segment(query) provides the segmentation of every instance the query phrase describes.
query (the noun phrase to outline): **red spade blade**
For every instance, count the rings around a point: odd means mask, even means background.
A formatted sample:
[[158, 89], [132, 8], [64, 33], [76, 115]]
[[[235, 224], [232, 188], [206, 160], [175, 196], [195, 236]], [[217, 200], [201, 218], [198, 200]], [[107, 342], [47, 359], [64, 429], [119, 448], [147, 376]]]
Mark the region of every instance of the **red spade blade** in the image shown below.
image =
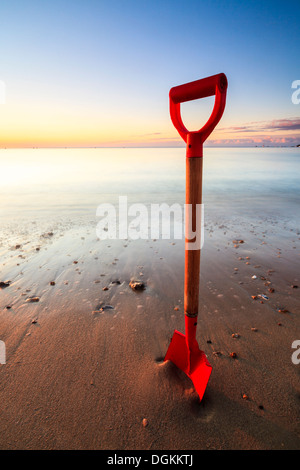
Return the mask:
[[193, 346], [192, 350], [188, 349], [185, 335], [175, 330], [170, 344], [165, 357], [164, 361], [170, 360], [172, 362], [188, 376], [192, 381], [201, 401], [207, 386], [212, 370], [212, 366], [210, 365], [204, 352], [200, 350], [198, 344]]

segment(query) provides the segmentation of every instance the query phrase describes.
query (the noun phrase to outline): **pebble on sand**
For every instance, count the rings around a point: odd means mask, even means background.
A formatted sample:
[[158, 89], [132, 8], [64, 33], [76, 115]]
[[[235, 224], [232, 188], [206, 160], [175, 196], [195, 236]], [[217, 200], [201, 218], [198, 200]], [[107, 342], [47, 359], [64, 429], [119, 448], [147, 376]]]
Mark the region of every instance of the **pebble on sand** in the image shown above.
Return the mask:
[[148, 423], [148, 419], [144, 418], [143, 417], [142, 424], [144, 428], [148, 426], [149, 422]]
[[237, 358], [237, 354], [235, 352], [231, 352], [230, 355], [231, 358], [236, 359]]
[[94, 315], [102, 313], [107, 310], [114, 310], [114, 307], [110, 305], [102, 305], [98, 307], [97, 308], [97, 309], [92, 311], [92, 315], [93, 313]]
[[54, 280], [53, 282], [52, 280], [50, 283], [51, 286], [54, 286], [55, 284]]
[[242, 396], [243, 399], [245, 400], [249, 400], [249, 399], [248, 395], [244, 393]]
[[2, 280], [0, 283], [0, 288], [2, 289], [8, 287], [10, 285], [11, 281], [3, 282]]
[[214, 355], [218, 357], [222, 355], [221, 351], [213, 351], [213, 355]]
[[39, 302], [40, 298], [39, 300], [39, 297], [30, 297], [26, 299], [26, 302], [31, 302], [31, 303], [35, 302]]
[[138, 290], [144, 290], [145, 288], [145, 284], [143, 282], [139, 281], [132, 281], [134, 280], [130, 281], [129, 285], [132, 289], [133, 290], [137, 291]]

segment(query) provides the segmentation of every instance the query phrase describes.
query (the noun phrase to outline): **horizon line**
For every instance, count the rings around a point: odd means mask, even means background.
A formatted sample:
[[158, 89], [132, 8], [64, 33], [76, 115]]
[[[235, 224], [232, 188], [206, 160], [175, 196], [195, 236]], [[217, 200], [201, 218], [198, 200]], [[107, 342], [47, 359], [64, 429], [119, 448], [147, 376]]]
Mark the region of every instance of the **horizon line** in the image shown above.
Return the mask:
[[[35, 146], [17, 147], [13, 147], [9, 146], [1, 147], [0, 145], [0, 150], [21, 149], [19, 150], [26, 149], [108, 149], [112, 148], [127, 149], [151, 148], [152, 149], [177, 148], [186, 148], [186, 145], [179, 145], [175, 146], [161, 146], [163, 147], [155, 146]], [[238, 145], [231, 146], [217, 145], [213, 145], [203, 146], [206, 148], [300, 148], [300, 144], [292, 145], [266, 145], [243, 145], [237, 146]]]

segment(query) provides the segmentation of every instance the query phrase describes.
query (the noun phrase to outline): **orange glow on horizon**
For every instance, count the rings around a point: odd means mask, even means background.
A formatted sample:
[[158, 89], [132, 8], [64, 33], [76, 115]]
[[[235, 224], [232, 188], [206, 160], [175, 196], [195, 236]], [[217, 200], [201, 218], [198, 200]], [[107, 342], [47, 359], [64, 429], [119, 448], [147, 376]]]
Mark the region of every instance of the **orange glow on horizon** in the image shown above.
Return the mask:
[[[19, 104], [13, 103], [0, 106], [0, 124], [1, 128], [0, 143], [0, 148], [64, 147], [171, 147], [184, 146], [184, 143], [172, 125], [167, 108], [166, 107], [164, 119], [157, 119], [155, 115], [147, 116], [142, 115], [140, 120], [136, 118], [136, 113], [132, 116], [125, 114], [124, 110], [118, 114], [113, 108], [109, 113], [102, 109], [95, 109], [89, 110], [75, 106], [71, 109], [52, 104], [48, 105], [35, 104], [31, 106], [27, 103]], [[223, 120], [224, 125], [216, 128], [208, 139], [206, 145], [213, 146], [298, 145], [300, 141], [299, 131], [296, 130], [299, 125], [299, 118], [265, 122], [252, 123], [236, 126], [235, 122], [229, 123], [228, 117]]]

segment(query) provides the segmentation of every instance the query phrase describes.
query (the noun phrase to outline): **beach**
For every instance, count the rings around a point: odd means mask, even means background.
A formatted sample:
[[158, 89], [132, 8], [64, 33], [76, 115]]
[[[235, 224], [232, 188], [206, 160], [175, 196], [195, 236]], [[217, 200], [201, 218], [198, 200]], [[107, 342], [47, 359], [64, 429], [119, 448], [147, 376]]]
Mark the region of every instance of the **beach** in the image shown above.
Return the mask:
[[[50, 150], [1, 150], [0, 157], [5, 171], [5, 162], [11, 162], [2, 186], [3, 210], [1, 214], [0, 319], [0, 338], [6, 345], [6, 364], [0, 364], [0, 449], [118, 449], [122, 450], [275, 449], [300, 449], [299, 414], [300, 394], [299, 365], [292, 362], [292, 342], [300, 340], [299, 215], [299, 149], [207, 149], [205, 155], [203, 199], [204, 203], [204, 242], [201, 256], [200, 299], [197, 340], [214, 369], [201, 404], [190, 380], [170, 362], [163, 360], [174, 330], [184, 331], [183, 293], [184, 281], [184, 240], [172, 238], [122, 239], [102, 239], [97, 236], [97, 206], [102, 203], [117, 204], [119, 194], [128, 196], [128, 205], [135, 203], [184, 203], [185, 179], [185, 149], [62, 149]], [[14, 172], [21, 158], [28, 163], [28, 175], [21, 171], [18, 184], [14, 182]], [[135, 291], [129, 285], [132, 280], [143, 282], [145, 289]], [[48, 162], [49, 172], [38, 166], [43, 159]]]

